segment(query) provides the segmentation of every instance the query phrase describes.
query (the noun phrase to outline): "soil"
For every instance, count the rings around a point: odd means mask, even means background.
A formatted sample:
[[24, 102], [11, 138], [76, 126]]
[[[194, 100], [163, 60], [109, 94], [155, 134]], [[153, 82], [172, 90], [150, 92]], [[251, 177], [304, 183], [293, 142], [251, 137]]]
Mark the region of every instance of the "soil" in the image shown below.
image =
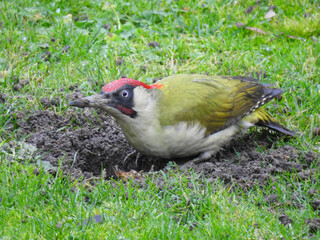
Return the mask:
[[311, 205], [314, 211], [320, 210], [320, 200], [318, 199], [314, 199]]
[[284, 214], [279, 216], [279, 221], [284, 225], [288, 225], [293, 223], [293, 221], [286, 215]]
[[319, 232], [320, 226], [320, 218], [314, 218], [313, 220], [309, 219], [306, 220], [306, 224], [310, 225], [309, 226], [309, 230], [311, 234], [313, 234], [317, 232], [318, 230]]
[[[133, 170], [147, 172], [151, 170], [156, 171], [163, 169], [167, 165], [168, 160], [144, 156], [136, 153], [126, 140], [120, 128], [112, 117], [102, 112], [86, 109], [69, 108], [64, 115], [58, 115], [54, 111], [44, 110], [28, 115], [24, 113], [17, 114], [19, 128], [18, 132], [21, 136], [28, 135], [26, 142], [36, 147], [36, 152], [42, 163], [51, 166], [50, 171], [55, 172], [61, 160], [61, 168], [64, 173], [77, 177], [82, 176], [86, 177], [99, 176], [104, 170], [104, 176], [108, 178], [115, 176], [115, 168], [124, 171]], [[234, 182], [246, 188], [257, 184], [262, 185], [267, 181], [273, 180], [276, 175], [295, 171], [301, 180], [313, 177], [315, 168], [310, 168], [311, 164], [319, 166], [319, 157], [312, 151], [304, 153], [291, 146], [286, 146], [275, 149], [272, 148], [273, 143], [279, 137], [263, 131], [240, 136], [234, 140], [209, 161], [195, 165], [183, 159], [175, 159], [181, 170], [192, 168], [197, 172], [204, 174], [208, 181], [214, 181], [217, 177], [227, 183]], [[57, 105], [57, 100], [44, 99], [40, 101], [47, 107]], [[81, 96], [80, 92], [75, 92], [76, 98]]]

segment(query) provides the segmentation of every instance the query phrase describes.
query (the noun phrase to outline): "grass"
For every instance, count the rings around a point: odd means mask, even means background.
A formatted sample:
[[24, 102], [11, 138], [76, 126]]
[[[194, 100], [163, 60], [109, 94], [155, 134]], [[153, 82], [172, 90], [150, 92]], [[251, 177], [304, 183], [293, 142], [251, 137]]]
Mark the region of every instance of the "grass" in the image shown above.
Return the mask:
[[[165, 172], [161, 172], [162, 187], [155, 183], [160, 177], [153, 174], [146, 179], [146, 183], [142, 187], [136, 184], [131, 180], [125, 184], [118, 181], [113, 182], [105, 181], [98, 182], [94, 188], [87, 189], [85, 185], [74, 183], [60, 176], [53, 178], [41, 170], [35, 174], [31, 166], [22, 166], [18, 162], [2, 167], [1, 181], [4, 187], [0, 190], [0, 194], [4, 196], [0, 213], [1, 217], [6, 224], [2, 224], [1, 233], [9, 239], [15, 237], [22, 239], [28, 239], [36, 237], [46, 239], [100, 239], [104, 238], [113, 239], [148, 239], [152, 238], [175, 239], [187, 238], [216, 239], [277, 239], [282, 237], [286, 239], [300, 238], [308, 235], [308, 227], [304, 222], [306, 216], [313, 217], [313, 213], [305, 199], [306, 183], [301, 186], [297, 183], [291, 190], [286, 187], [287, 182], [284, 177], [275, 185], [277, 192], [281, 193], [280, 203], [284, 205], [287, 200], [291, 198], [291, 194], [300, 199], [302, 205], [307, 208], [301, 212], [291, 206], [286, 206], [286, 214], [295, 221], [289, 228], [279, 224], [278, 216], [282, 213], [272, 214], [278, 208], [274, 203], [275, 210], [262, 200], [265, 193], [274, 192], [269, 189], [253, 189], [249, 192], [243, 193], [239, 189], [231, 190], [235, 186], [227, 187], [218, 181], [211, 183], [194, 174], [189, 177], [173, 168]], [[103, 222], [97, 222], [93, 218], [97, 215], [101, 216]], [[319, 188], [319, 182], [315, 187]]]
[[[144, 180], [148, 182], [140, 189], [132, 180], [127, 183], [99, 181], [93, 189], [81, 181], [75, 182], [59, 175], [53, 177], [41, 168], [38, 174], [31, 155], [28, 159], [15, 130], [19, 127], [14, 116], [20, 111], [32, 112], [43, 108], [40, 99], [44, 97], [61, 98], [61, 103], [53, 111], [63, 115], [68, 109], [65, 95], [70, 93], [69, 86], [77, 84], [85, 95], [99, 91], [103, 83], [125, 76], [151, 82], [154, 78], [179, 73], [200, 73], [262, 77], [261, 82], [272, 83], [284, 89], [283, 99], [275, 105], [268, 104], [271, 111], [279, 113], [275, 117], [288, 127], [297, 130], [301, 136], [286, 143], [303, 150], [319, 151], [320, 136], [314, 135], [314, 129], [320, 126], [320, 41], [319, 2], [310, 0], [290, 1], [262, 1], [258, 4], [253, 1], [121, 1], [57, 1], [10, 0], [0, 2], [0, 90], [6, 97], [6, 102], [0, 104], [1, 119], [0, 140], [1, 154], [0, 179], [0, 238], [5, 239], [153, 239], [194, 239], [306, 239], [310, 237], [306, 219], [318, 217], [309, 204], [314, 199], [319, 198], [320, 191], [319, 184], [311, 179], [296, 181], [297, 176], [293, 173], [279, 176], [264, 189], [254, 188], [247, 192], [236, 186], [227, 186], [218, 181], [211, 183], [196, 174], [186, 175], [173, 168], [160, 174], [151, 175]], [[280, 224], [278, 218], [283, 210], [295, 222], [287, 226]], [[264, 201], [264, 195], [278, 193], [281, 206]], [[270, 5], [275, 5], [276, 16], [270, 19], [264, 17]], [[245, 26], [262, 29], [266, 34], [234, 26], [241, 21]], [[104, 223], [84, 222], [95, 215], [101, 215]], [[303, 208], [284, 204], [294, 196]], [[16, 91], [18, 81], [29, 81], [21, 90]], [[162, 189], [155, 183], [158, 178], [165, 179]], [[154, 48], [147, 45], [154, 40], [161, 45]], [[250, 6], [254, 6], [252, 14], [244, 11]], [[315, 188], [316, 194], [312, 196], [307, 192]], [[320, 236], [318, 231], [314, 237]]]

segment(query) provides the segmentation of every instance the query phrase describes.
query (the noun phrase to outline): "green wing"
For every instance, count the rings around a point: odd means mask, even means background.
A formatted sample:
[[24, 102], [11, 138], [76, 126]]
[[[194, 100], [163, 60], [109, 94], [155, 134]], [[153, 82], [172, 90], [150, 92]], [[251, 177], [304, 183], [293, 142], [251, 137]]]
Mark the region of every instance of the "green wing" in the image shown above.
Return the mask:
[[262, 99], [266, 88], [262, 85], [244, 78], [221, 76], [210, 77], [205, 75], [175, 75], [173, 76], [164, 78], [157, 83], [164, 85], [161, 90], [163, 95], [159, 97], [160, 115], [160, 122], [162, 126], [174, 125], [178, 122], [182, 121], [191, 123], [198, 122], [203, 126], [207, 128], [207, 133], [212, 133], [225, 128], [235, 123], [252, 111], [255, 106], [257, 106]]

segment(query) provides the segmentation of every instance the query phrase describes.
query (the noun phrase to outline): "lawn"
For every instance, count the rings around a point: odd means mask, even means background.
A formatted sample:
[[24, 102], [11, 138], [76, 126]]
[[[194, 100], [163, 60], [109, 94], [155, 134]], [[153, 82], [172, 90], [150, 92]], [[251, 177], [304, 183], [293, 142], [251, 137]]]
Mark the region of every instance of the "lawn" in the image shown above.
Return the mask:
[[[225, 1], [221, 0], [185, 1], [176, 0], [158, 1], [135, 0], [129, 1], [76, 0], [72, 1], [50, 0], [0, 0], [0, 235], [0, 239], [316, 239], [320, 238], [320, 188], [319, 177], [320, 121], [320, 4], [317, 0], [265, 1]], [[249, 186], [236, 180], [218, 177], [210, 178], [207, 173], [198, 169], [183, 169], [172, 162], [156, 171], [137, 173], [131, 178], [109, 178], [114, 172], [112, 164], [104, 171], [101, 161], [109, 156], [96, 157], [96, 172], [79, 167], [79, 175], [67, 172], [79, 164], [75, 161], [78, 151], [72, 153], [75, 159], [68, 159], [68, 154], [62, 151], [55, 167], [49, 162], [50, 153], [35, 154], [37, 145], [35, 132], [51, 130], [57, 135], [85, 129], [96, 132], [104, 121], [93, 119], [100, 114], [92, 110], [90, 117], [83, 115], [75, 120], [67, 119], [74, 114], [80, 114], [82, 110], [69, 109], [68, 102], [75, 96], [86, 96], [100, 91], [102, 85], [124, 76], [150, 83], [155, 79], [179, 73], [199, 73], [213, 75], [228, 75], [258, 78], [262, 83], [271, 84], [284, 90], [282, 97], [267, 105], [266, 109], [282, 124], [298, 133], [296, 138], [275, 137], [270, 147], [260, 146], [254, 135], [248, 138], [262, 156], [279, 153], [277, 149], [287, 149], [290, 155], [282, 154], [291, 170], [273, 171], [263, 184], [252, 181]], [[55, 122], [45, 125], [31, 123], [32, 115]], [[276, 163], [271, 161], [264, 167], [265, 159], [261, 156], [261, 169]], [[240, 159], [246, 152], [238, 150]]]

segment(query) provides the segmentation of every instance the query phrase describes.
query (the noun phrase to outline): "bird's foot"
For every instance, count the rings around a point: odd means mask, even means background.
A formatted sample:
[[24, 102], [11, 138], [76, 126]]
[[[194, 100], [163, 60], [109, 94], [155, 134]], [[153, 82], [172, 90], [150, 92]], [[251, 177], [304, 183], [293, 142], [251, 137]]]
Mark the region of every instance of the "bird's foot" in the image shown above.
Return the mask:
[[217, 151], [211, 151], [209, 152], [204, 152], [202, 153], [197, 157], [189, 161], [184, 164], [183, 163], [183, 168], [189, 168], [195, 165], [208, 161], [216, 152]]
[[138, 167], [138, 162], [140, 158], [141, 155], [138, 151], [135, 162], [135, 166]]
[[123, 161], [123, 166], [126, 167], [128, 159], [132, 157], [130, 156], [132, 156], [138, 151], [135, 150], [133, 151], [126, 156]]
[[124, 158], [123, 163], [124, 168], [126, 168], [128, 163], [128, 159], [132, 157], [136, 152], [137, 154], [135, 161], [135, 166], [138, 167], [138, 161], [140, 157], [140, 153], [135, 150], [134, 151], [130, 153]]
[[202, 153], [197, 157], [191, 160], [190, 162], [194, 164], [198, 164], [204, 162], [208, 160], [213, 156], [215, 152], [205, 152], [203, 153]]

